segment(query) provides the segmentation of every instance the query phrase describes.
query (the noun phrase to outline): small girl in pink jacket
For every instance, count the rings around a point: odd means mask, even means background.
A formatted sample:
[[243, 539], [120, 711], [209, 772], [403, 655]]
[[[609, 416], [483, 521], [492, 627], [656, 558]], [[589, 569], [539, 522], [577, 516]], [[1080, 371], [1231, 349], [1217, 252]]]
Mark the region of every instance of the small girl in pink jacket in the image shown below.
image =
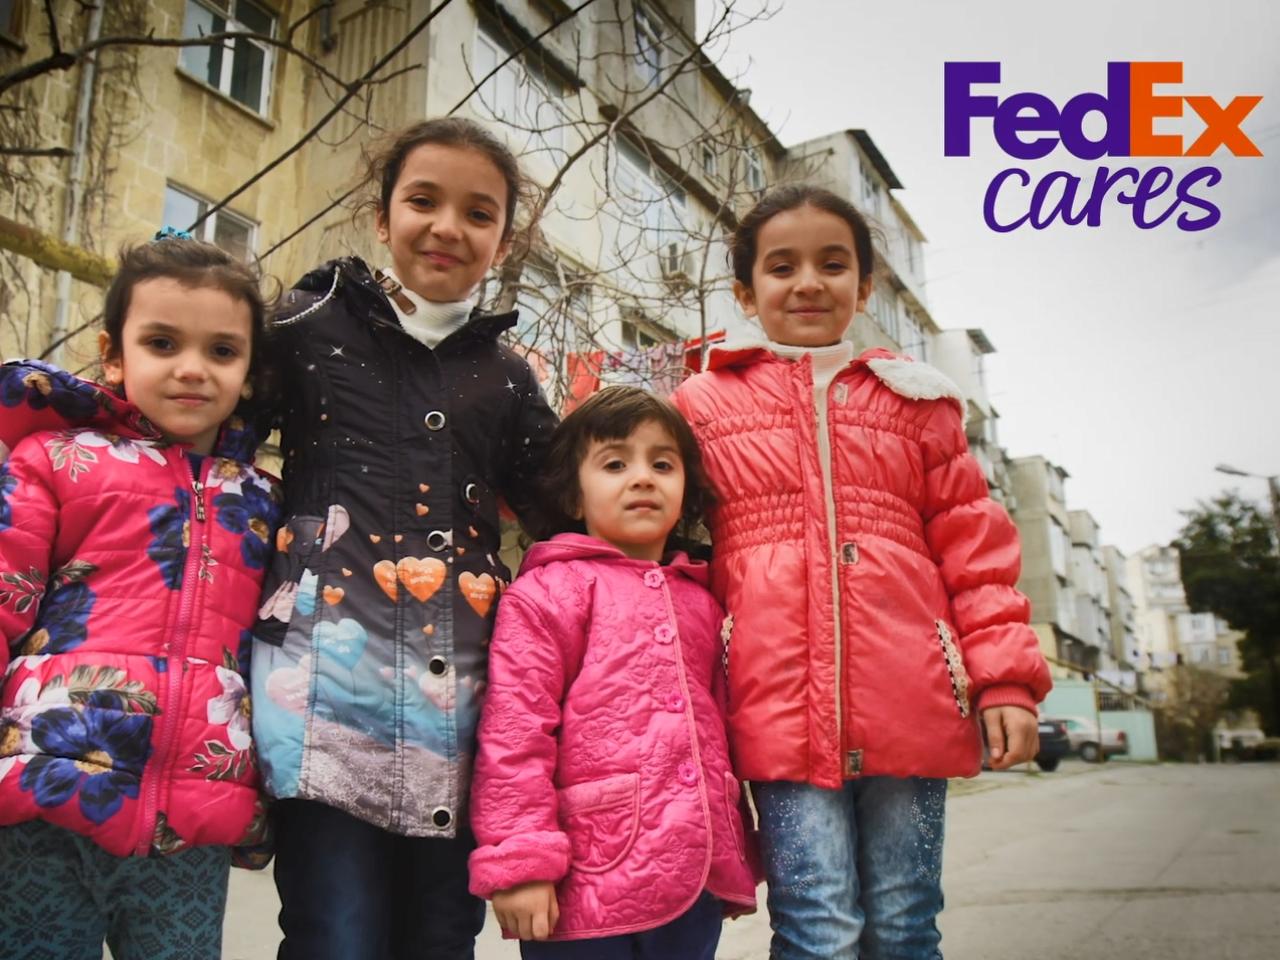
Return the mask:
[[476, 758], [472, 820], [479, 847], [470, 857], [471, 891], [491, 899], [505, 934], [520, 939], [524, 959], [656, 957], [713, 960], [723, 917], [752, 912], [756, 906], [737, 781], [730, 768], [724, 723], [723, 610], [707, 590], [707, 565], [666, 549], [676, 526], [697, 524], [709, 499], [698, 447], [686, 422], [668, 403], [634, 388], [611, 387], [595, 395], [562, 422], [551, 441], [547, 481], [554, 527], [564, 531], [529, 550], [518, 578], [502, 597], [490, 652], [489, 679]]

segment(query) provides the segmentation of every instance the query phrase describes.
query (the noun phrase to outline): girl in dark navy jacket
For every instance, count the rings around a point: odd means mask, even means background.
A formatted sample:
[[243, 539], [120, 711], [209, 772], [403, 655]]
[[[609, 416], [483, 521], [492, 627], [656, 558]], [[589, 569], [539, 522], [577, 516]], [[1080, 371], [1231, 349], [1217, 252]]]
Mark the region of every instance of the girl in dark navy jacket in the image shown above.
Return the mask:
[[273, 334], [286, 399], [281, 420], [287, 518], [264, 595], [253, 658], [254, 722], [268, 791], [279, 799], [276, 880], [282, 902], [280, 958], [470, 957], [483, 917], [482, 902], [467, 895], [466, 861], [472, 845], [465, 806], [495, 601], [511, 575], [499, 559], [499, 497], [523, 515], [555, 420], [526, 361], [498, 340], [516, 314], [486, 315], [471, 308], [482, 278], [507, 253], [521, 178], [515, 159], [491, 134], [469, 120], [445, 119], [420, 123], [401, 132], [372, 162], [377, 235], [389, 250], [391, 266], [374, 270], [355, 257], [328, 262], [307, 274], [287, 297]]

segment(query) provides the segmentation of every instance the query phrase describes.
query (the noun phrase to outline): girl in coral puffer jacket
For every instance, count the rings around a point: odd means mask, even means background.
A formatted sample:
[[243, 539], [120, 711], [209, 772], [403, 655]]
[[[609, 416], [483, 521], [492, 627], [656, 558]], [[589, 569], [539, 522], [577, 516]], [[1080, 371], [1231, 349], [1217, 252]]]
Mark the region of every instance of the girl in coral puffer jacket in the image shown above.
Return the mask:
[[0, 366], [0, 579], [0, 664], [7, 665], [0, 690], [0, 872], [7, 890], [0, 902], [0, 957], [100, 957], [104, 938], [116, 960], [219, 957], [232, 846], [259, 843], [265, 825], [250, 727], [247, 676], [250, 633], [279, 510], [274, 482], [251, 467], [255, 444], [240, 415], [257, 379], [265, 308], [253, 273], [219, 248], [191, 239], [164, 238], [126, 252], [106, 298], [101, 346], [105, 388], [34, 360]]
[[689, 379], [672, 398], [689, 420], [701, 444], [718, 503], [708, 519], [715, 548], [711, 579], [733, 622], [726, 634], [730, 738], [737, 772], [749, 781], [760, 818], [775, 960], [920, 960], [938, 958], [945, 778], [976, 774], [981, 758], [980, 716], [997, 770], [1028, 759], [1037, 751], [1036, 705], [1051, 685], [1023, 595], [1016, 590], [1020, 559], [1016, 530], [1002, 507], [990, 500], [983, 471], [967, 450], [959, 391], [937, 370], [878, 349], [856, 356], [844, 334], [871, 294], [873, 257], [869, 226], [851, 205], [828, 191], [796, 185], [772, 192], [742, 219], [731, 246], [736, 296], [747, 315], [758, 319], [769, 341], [711, 353], [707, 372]]
[[634, 388], [612, 387], [592, 397], [562, 423], [551, 440], [547, 486], [566, 532], [534, 545], [498, 610], [476, 761], [472, 819], [479, 846], [470, 859], [472, 893], [491, 898], [504, 932], [521, 939], [524, 958], [654, 958], [713, 960], [723, 916], [751, 912], [755, 903], [738, 783], [731, 771], [724, 725], [723, 610], [706, 589], [707, 567], [665, 547], [678, 522], [697, 523], [707, 497], [698, 448], [687, 424], [669, 404]]

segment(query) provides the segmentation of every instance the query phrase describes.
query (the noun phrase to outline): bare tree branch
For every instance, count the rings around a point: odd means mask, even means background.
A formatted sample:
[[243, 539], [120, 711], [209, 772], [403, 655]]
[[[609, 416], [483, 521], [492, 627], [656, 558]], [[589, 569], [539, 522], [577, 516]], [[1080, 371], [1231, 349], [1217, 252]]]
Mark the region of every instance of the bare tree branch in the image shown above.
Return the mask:
[[188, 229], [193, 230], [215, 213], [220, 210], [313, 139], [345, 106], [355, 96], [359, 89], [367, 84], [446, 8], [453, 0], [444, 0], [433, 9], [357, 80], [348, 85], [346, 94], [336, 103], [297, 141], [255, 174], [215, 204], [211, 205]]
[[10, 147], [0, 146], [0, 155], [30, 157], [66, 158], [72, 156], [72, 151], [63, 147], [31, 148]]

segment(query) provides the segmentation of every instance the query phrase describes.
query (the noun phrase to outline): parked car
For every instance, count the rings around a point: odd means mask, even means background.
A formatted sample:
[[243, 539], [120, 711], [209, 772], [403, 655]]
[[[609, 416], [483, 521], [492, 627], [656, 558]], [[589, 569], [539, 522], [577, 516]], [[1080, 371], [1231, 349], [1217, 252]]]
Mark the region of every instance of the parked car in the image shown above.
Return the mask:
[[1056, 770], [1062, 758], [1071, 754], [1073, 750], [1068, 733], [1066, 721], [1054, 718], [1040, 718], [1038, 723], [1039, 741], [1039, 751], [1034, 759], [1036, 763], [1045, 773]]
[[1098, 762], [1115, 755], [1128, 753], [1127, 735], [1122, 731], [1103, 727], [1100, 733], [1097, 723], [1084, 717], [1059, 717], [1065, 724], [1072, 751], [1078, 753], [1081, 758], [1088, 762]]

